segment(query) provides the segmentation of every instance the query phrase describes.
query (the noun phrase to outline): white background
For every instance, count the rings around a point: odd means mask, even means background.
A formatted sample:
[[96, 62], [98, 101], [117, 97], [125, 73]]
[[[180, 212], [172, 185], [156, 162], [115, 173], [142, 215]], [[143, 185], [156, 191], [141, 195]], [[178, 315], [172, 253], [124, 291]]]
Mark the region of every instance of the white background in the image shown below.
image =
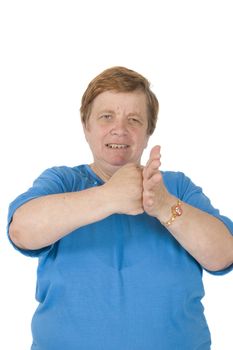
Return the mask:
[[[34, 298], [37, 260], [19, 255], [9, 244], [6, 237], [6, 216], [9, 202], [29, 187], [34, 179], [46, 168], [56, 165], [74, 165], [91, 162], [91, 155], [85, 143], [79, 118], [80, 99], [89, 81], [104, 69], [116, 65], [122, 65], [135, 70], [144, 75], [150, 80], [161, 105], [158, 126], [142, 160], [146, 161], [151, 147], [156, 144], [162, 145], [162, 170], [182, 170], [197, 184], [202, 186], [214, 205], [224, 214], [232, 218], [232, 128], [233, 106], [232, 100], [233, 84], [233, 58], [232, 45], [233, 27], [231, 1], [200, 0], [122, 1], [101, 0], [97, 1], [50, 1], [17, 1], [5, 0], [0, 3], [0, 99], [0, 150], [1, 154], [0, 211], [0, 350], [29, 350], [31, 342], [30, 323], [36, 304]], [[204, 302], [206, 315], [212, 334], [213, 350], [233, 350], [232, 327], [232, 298], [233, 284], [232, 273], [220, 278], [204, 273], [206, 295]]]

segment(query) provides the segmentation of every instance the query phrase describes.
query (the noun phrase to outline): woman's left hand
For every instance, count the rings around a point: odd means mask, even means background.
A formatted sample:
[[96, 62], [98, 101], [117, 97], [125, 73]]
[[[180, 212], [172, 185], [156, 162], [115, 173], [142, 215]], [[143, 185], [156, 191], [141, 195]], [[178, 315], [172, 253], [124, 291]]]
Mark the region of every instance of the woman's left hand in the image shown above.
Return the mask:
[[160, 219], [160, 217], [164, 215], [164, 209], [167, 213], [167, 204], [171, 201], [171, 196], [167, 190], [164, 184], [163, 180], [162, 175], [159, 169], [161, 164], [160, 160], [161, 156], [160, 150], [160, 146], [156, 146], [151, 149], [149, 160], [143, 170], [143, 207], [145, 212], [149, 215], [154, 216]]

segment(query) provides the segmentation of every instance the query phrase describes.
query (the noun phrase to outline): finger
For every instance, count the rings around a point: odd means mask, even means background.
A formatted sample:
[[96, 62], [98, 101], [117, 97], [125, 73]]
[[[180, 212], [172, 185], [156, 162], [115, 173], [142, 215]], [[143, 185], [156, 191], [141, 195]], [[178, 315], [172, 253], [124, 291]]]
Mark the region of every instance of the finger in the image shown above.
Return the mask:
[[161, 157], [161, 151], [160, 153], [161, 147], [157, 145], [158, 146], [155, 146], [151, 149], [150, 154], [149, 160], [147, 162], [146, 166], [149, 166], [152, 161], [156, 159], [160, 159]]
[[147, 195], [147, 197], [143, 199], [143, 200], [144, 207], [148, 207], [146, 208], [151, 207], [152, 207], [154, 203], [154, 198], [152, 197], [148, 197]]
[[161, 183], [162, 179], [162, 175], [160, 171], [159, 171], [153, 175], [150, 179], [147, 179], [143, 181], [143, 190], [147, 192], [148, 191], [153, 191], [157, 185]]
[[153, 147], [150, 152], [150, 158], [157, 157], [157, 155], [160, 155], [161, 151], [160, 153], [161, 149], [161, 146], [159, 145], [157, 145]]
[[159, 171], [159, 168], [161, 164], [160, 159], [156, 159], [152, 160], [150, 164], [146, 167], [145, 168], [143, 171], [143, 177], [146, 179], [150, 179], [153, 175]]

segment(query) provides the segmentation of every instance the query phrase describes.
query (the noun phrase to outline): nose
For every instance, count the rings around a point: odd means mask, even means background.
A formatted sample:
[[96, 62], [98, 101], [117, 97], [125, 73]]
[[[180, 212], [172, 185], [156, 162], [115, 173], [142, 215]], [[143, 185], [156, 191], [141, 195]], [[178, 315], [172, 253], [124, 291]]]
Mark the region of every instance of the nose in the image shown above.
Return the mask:
[[114, 124], [113, 124], [110, 132], [112, 135], [123, 136], [127, 135], [128, 131], [127, 126], [127, 121], [123, 119], [118, 119], [114, 121]]

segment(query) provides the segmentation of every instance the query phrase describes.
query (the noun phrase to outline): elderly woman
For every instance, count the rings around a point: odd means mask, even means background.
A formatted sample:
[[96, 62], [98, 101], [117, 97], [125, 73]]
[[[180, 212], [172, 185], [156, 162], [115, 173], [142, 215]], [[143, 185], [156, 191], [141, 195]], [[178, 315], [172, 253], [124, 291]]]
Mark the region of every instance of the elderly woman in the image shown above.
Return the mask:
[[158, 102], [146, 79], [138, 73], [123, 67], [114, 67], [104, 71], [91, 82], [82, 98], [81, 115], [85, 136], [93, 155], [93, 164], [72, 167], [54, 167], [43, 172], [28, 191], [21, 195], [11, 204], [9, 212], [9, 235], [13, 245], [23, 253], [30, 256], [39, 257], [38, 276], [36, 295], [39, 305], [32, 320], [33, 350], [173, 350], [209, 350], [211, 342], [209, 330], [203, 312], [201, 301], [204, 294], [202, 279], [202, 268], [216, 274], [223, 274], [230, 271], [233, 260], [233, 223], [214, 209], [200, 187], [195, 186], [182, 172], [160, 172], [160, 146], [152, 148], [147, 164], [143, 167], [141, 163], [141, 156], [155, 127], [158, 113]]

